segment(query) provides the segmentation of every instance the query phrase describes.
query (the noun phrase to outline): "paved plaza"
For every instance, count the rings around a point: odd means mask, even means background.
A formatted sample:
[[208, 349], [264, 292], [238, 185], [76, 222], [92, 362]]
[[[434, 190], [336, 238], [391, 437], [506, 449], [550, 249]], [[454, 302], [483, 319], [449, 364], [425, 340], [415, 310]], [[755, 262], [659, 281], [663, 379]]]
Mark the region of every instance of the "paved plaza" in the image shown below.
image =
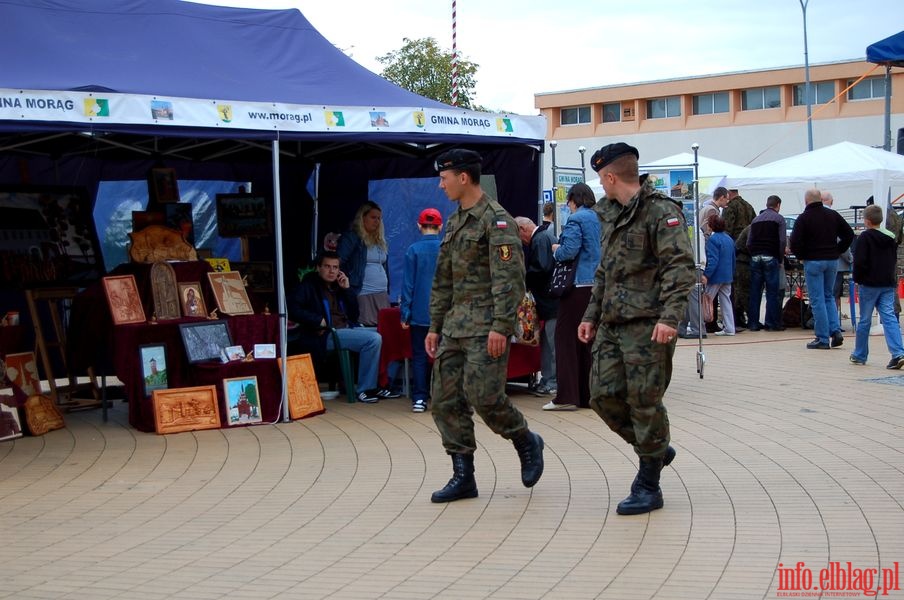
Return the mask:
[[[590, 411], [543, 412], [546, 400], [510, 385], [513, 400], [546, 441], [546, 473], [534, 489], [522, 488], [514, 448], [479, 422], [476, 468], [480, 497], [445, 505], [430, 504], [430, 493], [445, 484], [452, 469], [429, 413], [413, 414], [406, 398], [369, 405], [329, 401], [324, 415], [291, 423], [160, 436], [129, 428], [126, 405], [118, 401], [105, 424], [99, 410], [67, 414], [67, 429], [0, 444], [0, 598], [19, 599], [417, 599], [731, 599], [799, 597], [801, 584], [826, 588], [822, 597], [863, 597], [863, 588], [893, 587], [904, 555], [904, 386], [904, 372], [886, 370], [887, 355], [881, 335], [872, 337], [869, 365], [849, 365], [852, 333], [839, 350], [805, 350], [813, 332], [790, 330], [780, 333], [758, 332], [705, 340], [706, 367], [702, 381], [695, 370], [696, 343], [682, 339], [676, 354], [674, 378], [666, 398], [678, 458], [662, 475], [665, 508], [648, 515], [621, 518], [613, 510], [628, 491], [637, 463], [632, 451]], [[880, 590], [879, 597], [904, 598], [904, 590]]]

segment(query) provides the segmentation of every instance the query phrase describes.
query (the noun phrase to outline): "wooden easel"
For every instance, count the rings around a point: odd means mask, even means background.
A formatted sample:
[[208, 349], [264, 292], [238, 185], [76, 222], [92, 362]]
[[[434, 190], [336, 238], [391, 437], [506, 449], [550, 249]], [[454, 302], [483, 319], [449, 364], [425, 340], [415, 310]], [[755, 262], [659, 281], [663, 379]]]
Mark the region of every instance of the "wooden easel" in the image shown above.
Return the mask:
[[[57, 405], [63, 405], [70, 409], [100, 406], [101, 394], [95, 382], [95, 374], [93, 368], [87, 369], [90, 380], [86, 387], [91, 391], [94, 401], [86, 404], [73, 399], [73, 395], [79, 387], [75, 376], [68, 367], [66, 335], [62, 317], [69, 304], [78, 292], [77, 288], [49, 288], [26, 290], [26, 300], [35, 331], [35, 341], [39, 357], [50, 387], [51, 395]], [[57, 351], [65, 373], [63, 374], [68, 380], [68, 386], [57, 387], [50, 350]], [[39, 308], [39, 303], [46, 304], [52, 324], [52, 337], [48, 337], [45, 333]]]

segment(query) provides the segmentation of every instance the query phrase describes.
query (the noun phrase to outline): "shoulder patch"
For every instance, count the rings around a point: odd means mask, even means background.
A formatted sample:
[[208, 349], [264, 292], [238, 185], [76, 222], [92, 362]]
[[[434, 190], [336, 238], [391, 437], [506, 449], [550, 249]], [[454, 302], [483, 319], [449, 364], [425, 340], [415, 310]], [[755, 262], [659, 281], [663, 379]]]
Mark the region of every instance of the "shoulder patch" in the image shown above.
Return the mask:
[[676, 217], [669, 217], [666, 221], [667, 228], [668, 227], [675, 227], [680, 226], [680, 220]]
[[513, 253], [511, 245], [505, 244], [499, 246], [498, 249], [500, 260], [507, 262], [511, 260]]
[[495, 223], [496, 228], [499, 229], [507, 229], [508, 227], [508, 223], [504, 220], [497, 220]]

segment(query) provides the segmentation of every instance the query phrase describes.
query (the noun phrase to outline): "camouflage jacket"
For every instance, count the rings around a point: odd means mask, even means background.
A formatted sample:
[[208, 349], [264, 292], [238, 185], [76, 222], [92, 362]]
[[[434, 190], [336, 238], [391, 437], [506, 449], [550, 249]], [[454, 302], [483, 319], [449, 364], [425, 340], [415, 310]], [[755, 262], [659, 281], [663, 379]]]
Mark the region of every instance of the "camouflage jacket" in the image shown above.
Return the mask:
[[591, 298], [582, 320], [597, 325], [602, 322], [611, 323], [622, 323], [641, 318], [654, 318], [667, 325], [676, 327], [684, 312], [689, 294], [695, 283], [695, 266], [686, 223], [680, 204], [647, 186], [643, 186], [624, 208], [617, 201], [604, 199], [594, 207], [603, 222], [601, 262], [596, 272]]
[[725, 230], [735, 241], [743, 229], [747, 227], [756, 216], [756, 212], [750, 204], [740, 196], [737, 196], [730, 200], [728, 204], [722, 211], [722, 217], [725, 222]]
[[525, 294], [525, 270], [523, 253], [517, 227], [511, 216], [500, 204], [484, 194], [476, 205], [467, 210], [459, 209], [450, 216], [440, 248], [430, 301], [431, 332], [458, 338], [484, 336], [493, 331], [509, 336], [514, 333], [517, 306]]

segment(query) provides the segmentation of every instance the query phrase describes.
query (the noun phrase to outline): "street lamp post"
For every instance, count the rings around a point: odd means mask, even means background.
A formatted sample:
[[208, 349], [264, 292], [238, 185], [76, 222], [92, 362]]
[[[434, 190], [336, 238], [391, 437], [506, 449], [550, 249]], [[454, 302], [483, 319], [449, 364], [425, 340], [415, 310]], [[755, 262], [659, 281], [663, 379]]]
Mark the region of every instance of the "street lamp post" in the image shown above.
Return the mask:
[[585, 156], [586, 147], [580, 146], [578, 149], [581, 159], [581, 167], [582, 179], [585, 183], [586, 181]]
[[799, 0], [802, 10], [803, 22], [804, 44], [805, 74], [805, 96], [807, 115], [808, 147], [808, 151], [813, 151], [812, 111], [811, 85], [810, 80], [808, 54], [807, 27], [807, 20], [806, 11], [809, 0]]

